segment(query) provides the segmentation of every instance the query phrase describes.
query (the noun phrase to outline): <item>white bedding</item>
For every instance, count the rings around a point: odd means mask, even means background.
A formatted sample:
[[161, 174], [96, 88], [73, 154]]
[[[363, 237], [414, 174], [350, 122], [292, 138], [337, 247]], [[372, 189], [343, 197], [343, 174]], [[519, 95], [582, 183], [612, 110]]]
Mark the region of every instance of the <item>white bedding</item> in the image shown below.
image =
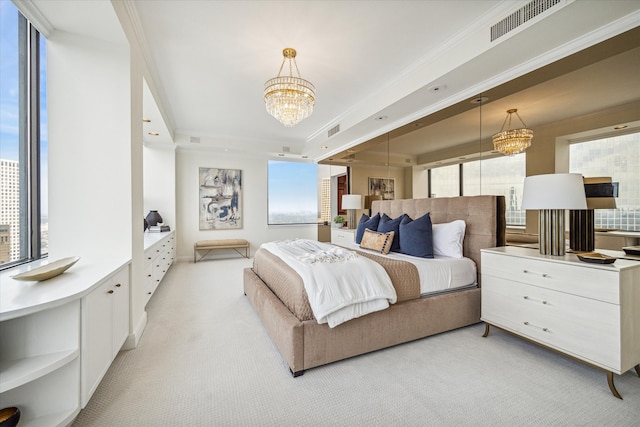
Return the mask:
[[360, 248], [361, 247], [355, 242], [349, 245], [343, 247], [353, 250], [368, 252], [377, 255], [410, 262], [415, 265], [419, 273], [421, 294], [423, 296], [466, 287], [477, 284], [477, 272], [475, 263], [470, 258], [454, 258], [435, 255], [433, 259], [421, 258], [394, 252], [384, 255], [379, 252]]
[[311, 308], [318, 323], [327, 323], [332, 328], [351, 319], [384, 309], [397, 301], [397, 295], [390, 278], [382, 266], [371, 260], [346, 249], [320, 242], [301, 239], [265, 243], [261, 247], [281, 258], [302, 277]]

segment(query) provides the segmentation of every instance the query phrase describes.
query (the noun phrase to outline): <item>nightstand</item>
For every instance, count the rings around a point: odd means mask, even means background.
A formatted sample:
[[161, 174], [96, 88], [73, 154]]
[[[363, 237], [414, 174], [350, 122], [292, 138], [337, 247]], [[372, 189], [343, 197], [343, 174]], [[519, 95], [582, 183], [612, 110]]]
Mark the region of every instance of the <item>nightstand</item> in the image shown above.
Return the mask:
[[338, 228], [331, 228], [331, 243], [338, 245], [349, 245], [355, 242], [355, 237], [356, 229]]
[[605, 371], [610, 389], [614, 396], [621, 398], [614, 385], [612, 373], [621, 374], [633, 368], [640, 377], [640, 262], [626, 259], [618, 259], [612, 264], [593, 264], [580, 261], [574, 253], [561, 256], [540, 255], [539, 250], [519, 247], [501, 247], [482, 250], [481, 318], [486, 324], [484, 337], [488, 335], [490, 326], [494, 326]]

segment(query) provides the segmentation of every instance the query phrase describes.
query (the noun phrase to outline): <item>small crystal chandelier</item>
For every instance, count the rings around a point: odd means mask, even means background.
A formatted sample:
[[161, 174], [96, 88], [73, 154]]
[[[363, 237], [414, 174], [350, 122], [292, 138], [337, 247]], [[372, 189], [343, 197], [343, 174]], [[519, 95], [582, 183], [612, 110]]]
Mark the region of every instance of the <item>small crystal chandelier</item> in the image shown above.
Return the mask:
[[[315, 101], [315, 86], [310, 82], [301, 78], [299, 70], [295, 59], [296, 55], [296, 50], [292, 48], [285, 48], [283, 51], [283, 61], [277, 76], [265, 82], [264, 97], [267, 111], [286, 127], [292, 127], [312, 114]], [[289, 76], [280, 76], [287, 59], [289, 62]], [[293, 65], [294, 65], [299, 77], [293, 77]]]
[[[493, 135], [493, 141], [494, 149], [506, 155], [512, 156], [524, 151], [531, 145], [531, 141], [533, 137], [533, 131], [527, 128], [526, 125], [517, 112], [517, 109], [509, 109], [507, 112], [507, 116], [504, 121], [500, 132]], [[524, 127], [517, 129], [511, 129], [511, 117], [514, 112]], [[507, 124], [507, 131], [504, 130], [505, 124]]]

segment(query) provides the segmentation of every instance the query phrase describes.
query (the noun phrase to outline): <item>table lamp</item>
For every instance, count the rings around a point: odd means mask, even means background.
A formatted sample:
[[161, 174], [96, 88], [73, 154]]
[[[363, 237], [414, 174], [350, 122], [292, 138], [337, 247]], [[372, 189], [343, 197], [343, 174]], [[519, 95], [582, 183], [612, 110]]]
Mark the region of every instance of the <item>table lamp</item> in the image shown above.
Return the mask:
[[595, 209], [616, 209], [615, 197], [618, 197], [618, 182], [612, 182], [612, 177], [593, 177], [591, 178], [584, 178], [584, 183], [587, 207], [587, 210], [570, 210], [569, 218], [570, 240], [570, 248], [575, 252], [592, 252], [595, 248]]
[[565, 255], [565, 209], [583, 210], [587, 208], [583, 178], [581, 174], [559, 173], [529, 176], [524, 179], [523, 199], [521, 208], [525, 210], [539, 210], [539, 250], [541, 254], [561, 256]]
[[342, 209], [347, 209], [348, 211], [347, 224], [349, 229], [355, 229], [356, 227], [355, 210], [363, 208], [363, 201], [361, 195], [352, 194], [342, 195]]

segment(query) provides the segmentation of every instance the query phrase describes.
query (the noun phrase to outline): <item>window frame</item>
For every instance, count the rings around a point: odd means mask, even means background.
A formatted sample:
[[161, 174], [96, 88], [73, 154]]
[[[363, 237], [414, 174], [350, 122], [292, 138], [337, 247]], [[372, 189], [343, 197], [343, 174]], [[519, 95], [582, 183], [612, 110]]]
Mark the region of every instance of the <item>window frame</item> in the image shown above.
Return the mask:
[[20, 243], [19, 258], [0, 264], [0, 271], [12, 267], [46, 257], [48, 254], [42, 254], [41, 227], [42, 223], [41, 218], [42, 205], [41, 198], [41, 128], [40, 100], [41, 94], [40, 76], [41, 68], [40, 53], [41, 45], [40, 40], [41, 34], [21, 12], [16, 9], [18, 16], [18, 116], [18, 155], [19, 173], [18, 181], [19, 189], [19, 212], [27, 213], [19, 216], [18, 222], [20, 233], [19, 241]]

